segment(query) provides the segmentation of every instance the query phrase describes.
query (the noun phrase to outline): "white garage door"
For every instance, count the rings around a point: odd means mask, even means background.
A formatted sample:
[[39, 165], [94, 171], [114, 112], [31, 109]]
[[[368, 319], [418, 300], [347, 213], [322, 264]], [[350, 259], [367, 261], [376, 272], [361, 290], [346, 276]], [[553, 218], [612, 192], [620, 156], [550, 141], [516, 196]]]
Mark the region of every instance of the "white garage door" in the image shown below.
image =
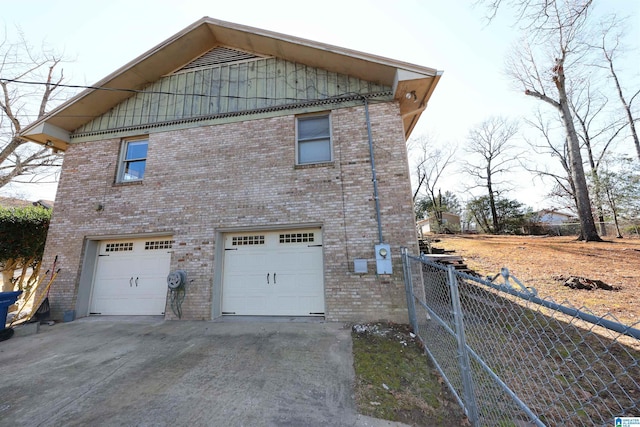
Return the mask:
[[167, 283], [166, 278], [169, 273], [172, 247], [173, 243], [170, 238], [154, 238], [152, 239], [118, 240], [101, 242], [94, 280], [90, 310], [90, 314], [115, 315], [159, 315], [164, 314], [165, 310], [167, 290]]
[[312, 229], [226, 234], [225, 239], [222, 309], [223, 314], [248, 315], [324, 316], [324, 291], [321, 229]]

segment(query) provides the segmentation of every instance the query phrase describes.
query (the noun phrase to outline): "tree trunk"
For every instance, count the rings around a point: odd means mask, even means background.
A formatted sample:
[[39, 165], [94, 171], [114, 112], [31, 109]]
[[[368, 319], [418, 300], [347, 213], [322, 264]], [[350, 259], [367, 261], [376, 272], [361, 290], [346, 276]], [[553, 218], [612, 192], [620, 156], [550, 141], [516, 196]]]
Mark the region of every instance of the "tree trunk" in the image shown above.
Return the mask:
[[603, 204], [601, 195], [602, 193], [601, 187], [598, 174], [596, 169], [592, 166], [592, 172], [594, 183], [595, 198], [596, 210], [598, 217], [598, 222], [600, 229], [600, 236], [607, 236], [604, 214]]
[[442, 232], [443, 221], [442, 217], [443, 219], [442, 212], [443, 212], [442, 205], [442, 195], [440, 191], [441, 190], [439, 190], [437, 202], [438, 203], [433, 206], [436, 206], [435, 210], [436, 214], [436, 218], [438, 227], [438, 232]]
[[571, 166], [571, 174], [575, 187], [575, 197], [577, 205], [579, 221], [580, 221], [583, 241], [601, 241], [596, 229], [595, 223], [592, 212], [587, 184], [582, 162], [579, 143], [571, 118], [566, 116], [567, 111], [563, 111], [561, 115], [568, 134], [569, 149], [568, 153]]
[[613, 215], [614, 222], [616, 230], [616, 237], [619, 238], [623, 238], [623, 237], [620, 231], [617, 213], [617, 207], [614, 198], [609, 189], [607, 189], [606, 193]]
[[[594, 196], [594, 203], [598, 219], [598, 223], [600, 230], [600, 236], [606, 236], [606, 230], [602, 197], [602, 190], [600, 180], [598, 173], [598, 169], [593, 152], [588, 128], [580, 117], [577, 117], [582, 126], [584, 140], [587, 152], [590, 169], [593, 182]], [[576, 111], [576, 116], [578, 115]]]
[[631, 131], [635, 146], [638, 158], [639, 161], [640, 159], [640, 140], [637, 133], [631, 112], [629, 107], [626, 107], [626, 110], [630, 126]]
[[493, 230], [493, 234], [499, 234], [501, 230], [500, 224], [498, 222], [498, 218], [495, 200], [494, 193], [492, 188], [491, 173], [489, 165], [487, 168], [487, 184], [488, 192], [490, 207], [492, 218]]
[[1, 292], [10, 292], [14, 290], [14, 285], [12, 281], [15, 271], [17, 265], [17, 261], [13, 259], [9, 259], [4, 262], [4, 267], [2, 271], [2, 287]]
[[563, 59], [559, 59], [554, 69], [555, 73], [553, 80], [558, 90], [558, 101], [561, 118], [567, 133], [568, 153], [571, 175], [575, 188], [575, 197], [577, 204], [578, 215], [581, 226], [581, 236], [584, 241], [602, 241], [598, 235], [592, 212], [589, 194], [580, 148], [580, 144], [574, 124], [566, 91], [563, 67]]

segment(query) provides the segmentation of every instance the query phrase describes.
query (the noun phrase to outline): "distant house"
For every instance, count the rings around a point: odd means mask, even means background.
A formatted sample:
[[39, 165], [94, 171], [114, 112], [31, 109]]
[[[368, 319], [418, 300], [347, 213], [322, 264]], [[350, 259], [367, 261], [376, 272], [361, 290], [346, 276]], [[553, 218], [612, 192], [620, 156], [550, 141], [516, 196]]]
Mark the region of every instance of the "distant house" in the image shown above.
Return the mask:
[[536, 215], [538, 220], [536, 221], [541, 225], [556, 225], [569, 223], [578, 221], [576, 217], [570, 214], [565, 213], [553, 210], [544, 209], [537, 212]]
[[427, 218], [417, 222], [418, 236], [421, 238], [431, 233], [448, 233], [460, 231], [460, 226], [461, 224], [459, 215], [448, 212], [442, 212], [442, 227], [438, 226], [436, 217], [432, 214]]
[[[44, 259], [46, 265], [57, 259], [60, 270], [49, 296], [53, 318], [61, 318], [64, 311], [75, 310], [77, 317], [92, 315], [163, 315], [169, 319], [205, 320], [226, 316], [253, 315], [280, 316], [318, 316], [333, 321], [361, 321], [381, 319], [407, 321], [400, 247], [417, 248], [406, 144], [443, 72], [427, 67], [205, 17], [143, 54], [76, 96], [22, 130], [22, 137], [65, 153]], [[178, 312], [167, 285], [169, 272], [176, 288], [185, 282], [185, 296]]]
[[579, 233], [579, 228], [578, 219], [574, 216], [570, 214], [551, 209], [544, 209], [537, 212], [535, 212], [531, 222], [526, 228], [525, 232], [536, 235], [573, 235]]

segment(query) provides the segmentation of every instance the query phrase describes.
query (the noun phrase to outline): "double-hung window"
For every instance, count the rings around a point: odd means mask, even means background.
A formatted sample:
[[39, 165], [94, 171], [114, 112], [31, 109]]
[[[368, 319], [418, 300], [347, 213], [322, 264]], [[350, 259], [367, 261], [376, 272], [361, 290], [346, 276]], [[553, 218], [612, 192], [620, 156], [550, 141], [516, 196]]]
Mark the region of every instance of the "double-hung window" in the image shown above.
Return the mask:
[[123, 141], [117, 181], [121, 183], [128, 182], [140, 181], [143, 179], [145, 171], [148, 145], [148, 139], [135, 139], [133, 140], [127, 140]]
[[297, 139], [296, 150], [297, 164], [309, 164], [327, 162], [332, 161], [332, 154], [331, 131], [330, 117], [327, 113], [326, 115], [317, 115], [297, 117]]

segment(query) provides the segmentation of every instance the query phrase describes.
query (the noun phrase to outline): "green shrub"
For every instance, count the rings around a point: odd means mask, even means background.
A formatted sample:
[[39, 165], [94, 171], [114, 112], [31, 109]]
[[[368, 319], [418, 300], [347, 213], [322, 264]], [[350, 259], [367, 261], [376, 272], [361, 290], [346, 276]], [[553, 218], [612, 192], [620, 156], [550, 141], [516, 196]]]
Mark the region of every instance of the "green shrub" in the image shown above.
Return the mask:
[[22, 208], [0, 208], [0, 263], [12, 259], [33, 259], [38, 260], [42, 258], [48, 229], [51, 216], [51, 211], [43, 207], [30, 206]]
[[[38, 206], [31, 206], [22, 208], [0, 208], [0, 270], [2, 270], [2, 291], [11, 291], [16, 287], [22, 290], [31, 288], [36, 282], [38, 277], [51, 215], [51, 210]], [[20, 276], [14, 278], [14, 271], [22, 269]]]

